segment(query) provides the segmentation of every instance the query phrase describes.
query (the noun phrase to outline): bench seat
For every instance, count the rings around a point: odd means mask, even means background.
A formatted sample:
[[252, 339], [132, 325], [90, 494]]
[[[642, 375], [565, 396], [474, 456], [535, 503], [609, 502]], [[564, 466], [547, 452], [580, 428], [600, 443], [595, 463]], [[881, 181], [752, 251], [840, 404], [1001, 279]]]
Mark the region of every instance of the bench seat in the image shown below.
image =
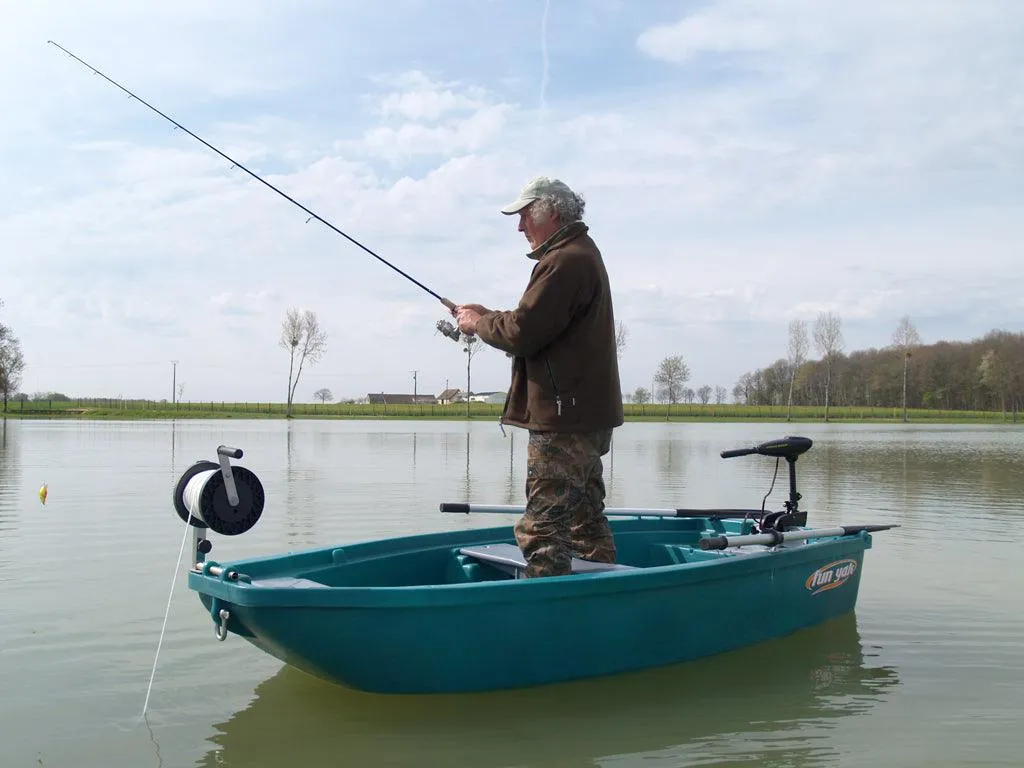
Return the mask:
[[[527, 564], [520, 550], [516, 545], [504, 543], [459, 548], [460, 554], [489, 564], [517, 578], [522, 578]], [[584, 573], [617, 570], [634, 570], [634, 567], [621, 564], [589, 561], [573, 557], [571, 561], [572, 573]]]

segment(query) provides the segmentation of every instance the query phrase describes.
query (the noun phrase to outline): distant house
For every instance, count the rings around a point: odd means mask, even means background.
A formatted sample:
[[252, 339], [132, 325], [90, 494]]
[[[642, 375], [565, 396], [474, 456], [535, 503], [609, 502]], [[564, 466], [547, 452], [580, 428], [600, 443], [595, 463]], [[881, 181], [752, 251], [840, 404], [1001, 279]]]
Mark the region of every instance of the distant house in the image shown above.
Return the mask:
[[460, 389], [455, 388], [444, 389], [437, 398], [438, 405], [446, 405], [458, 402], [464, 402], [465, 398], [463, 397]]
[[370, 404], [393, 405], [434, 405], [438, 403], [437, 397], [433, 395], [420, 395], [389, 393], [368, 393], [366, 402]]
[[506, 392], [479, 392], [477, 393], [471, 393], [470, 397], [471, 401], [494, 404], [504, 404], [506, 397]]

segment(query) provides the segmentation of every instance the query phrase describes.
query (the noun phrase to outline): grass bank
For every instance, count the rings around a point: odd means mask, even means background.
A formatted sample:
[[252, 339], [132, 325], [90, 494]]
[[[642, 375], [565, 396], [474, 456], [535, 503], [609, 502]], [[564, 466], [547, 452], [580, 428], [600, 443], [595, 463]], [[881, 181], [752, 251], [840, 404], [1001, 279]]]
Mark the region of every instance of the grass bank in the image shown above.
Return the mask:
[[[69, 401], [39, 401], [10, 403], [5, 417], [36, 419], [156, 420], [161, 419], [279, 419], [286, 416], [285, 404], [279, 403], [186, 402], [174, 404], [164, 402], [131, 400], [73, 400]], [[411, 420], [498, 420], [502, 408], [500, 404], [472, 403], [468, 413], [465, 404], [438, 405], [324, 404], [293, 404], [293, 418]], [[652, 404], [644, 405], [626, 404], [624, 408], [627, 421], [691, 421], [786, 422], [788, 411], [785, 406], [752, 406], [729, 404]], [[1021, 423], [1014, 413], [928, 409], [909, 409], [908, 421], [919, 423]], [[855, 406], [829, 407], [829, 422], [901, 423], [903, 419], [902, 408]], [[793, 406], [792, 422], [824, 421], [824, 406]]]

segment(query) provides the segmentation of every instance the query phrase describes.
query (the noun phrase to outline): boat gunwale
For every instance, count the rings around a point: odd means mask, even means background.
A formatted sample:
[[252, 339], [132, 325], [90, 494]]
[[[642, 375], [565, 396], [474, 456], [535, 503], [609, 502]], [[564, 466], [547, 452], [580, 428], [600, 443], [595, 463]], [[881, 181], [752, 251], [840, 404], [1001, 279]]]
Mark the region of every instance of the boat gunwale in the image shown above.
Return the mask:
[[[259, 584], [259, 579], [293, 575], [296, 569], [257, 578], [255, 584], [240, 580], [227, 580], [224, 573], [233, 570], [243, 573], [247, 566], [302, 556], [308, 557], [347, 548], [334, 546], [216, 563], [224, 570], [221, 576], [189, 570], [188, 586], [195, 591], [239, 606], [273, 608], [436, 608], [446, 606], [493, 604], [589, 598], [616, 593], [678, 588], [721, 579], [741, 578], [753, 572], [775, 570], [765, 560], [782, 558], [778, 567], [789, 567], [851, 553], [859, 555], [871, 546], [871, 534], [860, 532], [849, 536], [823, 538], [794, 547], [760, 551], [691, 562], [574, 574], [536, 579], [502, 579], [473, 582], [397, 585], [321, 585], [311, 588]], [[422, 547], [397, 550], [403, 553], [467, 546], [466, 542], [452, 543], [443, 538]], [[498, 535], [493, 542], [484, 535], [489, 532], [507, 532], [506, 528], [476, 529], [475, 544], [507, 542], [507, 535]], [[372, 545], [388, 542], [424, 540], [434, 533], [397, 539], [378, 539], [347, 546]]]

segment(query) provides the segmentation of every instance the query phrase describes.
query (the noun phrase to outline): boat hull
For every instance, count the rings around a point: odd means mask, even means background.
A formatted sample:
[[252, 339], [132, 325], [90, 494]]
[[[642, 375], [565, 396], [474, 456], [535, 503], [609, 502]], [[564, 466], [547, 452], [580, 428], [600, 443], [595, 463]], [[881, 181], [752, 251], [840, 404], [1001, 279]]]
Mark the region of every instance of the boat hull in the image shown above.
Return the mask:
[[[455, 693], [541, 685], [679, 663], [766, 641], [855, 610], [864, 555], [872, 540], [866, 533], [753, 552], [703, 552], [696, 546], [703, 526], [722, 529], [719, 522], [624, 520], [613, 522], [622, 562], [637, 564], [631, 569], [535, 579], [515, 579], [458, 554], [466, 545], [513, 541], [509, 527], [402, 538], [222, 564], [220, 577], [192, 571], [188, 580], [215, 621], [227, 610], [226, 629], [286, 663], [315, 676], [354, 689], [382, 693]], [[232, 569], [244, 575], [235, 582], [226, 577]]]

